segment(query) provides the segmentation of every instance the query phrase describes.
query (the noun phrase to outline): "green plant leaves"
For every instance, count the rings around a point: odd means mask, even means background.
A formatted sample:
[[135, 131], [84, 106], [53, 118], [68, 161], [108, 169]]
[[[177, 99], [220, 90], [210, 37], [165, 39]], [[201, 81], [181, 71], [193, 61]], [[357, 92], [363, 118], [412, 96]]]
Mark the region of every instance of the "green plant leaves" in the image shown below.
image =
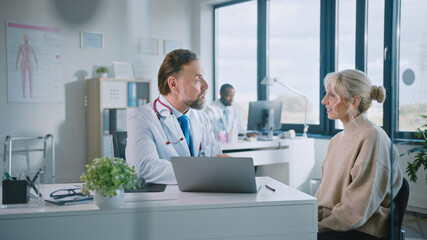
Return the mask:
[[82, 192], [89, 195], [89, 191], [93, 191], [97, 190], [104, 196], [108, 195], [111, 197], [117, 195], [116, 190], [122, 188], [135, 188], [139, 181], [134, 169], [134, 166], [130, 167], [123, 159], [119, 158], [115, 158], [101, 157], [93, 160], [91, 164], [86, 165], [86, 171], [80, 178], [83, 183]]
[[[416, 153], [413, 162], [408, 162], [407, 169], [406, 167], [406, 172], [410, 178], [410, 181], [416, 183], [418, 179], [417, 178], [417, 172], [422, 165], [426, 171], [427, 169], [427, 139], [426, 134], [427, 132], [426, 127], [427, 129], [427, 124], [423, 124], [421, 127], [417, 128], [416, 136], [419, 138], [424, 138], [424, 142], [423, 142], [422, 146], [419, 146], [415, 147], [400, 155], [401, 156], [408, 154]], [[427, 115], [420, 115], [424, 118], [427, 119]], [[427, 181], [427, 175], [426, 177], [426, 183]]]
[[98, 68], [97, 68], [96, 72], [99, 73], [108, 73], [109, 71], [110, 70], [106, 67], [102, 66]]

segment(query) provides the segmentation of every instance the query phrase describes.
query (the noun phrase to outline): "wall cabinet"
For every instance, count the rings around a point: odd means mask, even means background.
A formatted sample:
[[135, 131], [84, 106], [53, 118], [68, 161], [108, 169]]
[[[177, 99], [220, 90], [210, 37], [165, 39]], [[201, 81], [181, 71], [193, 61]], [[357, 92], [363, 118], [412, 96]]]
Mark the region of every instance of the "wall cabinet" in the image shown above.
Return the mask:
[[86, 79], [86, 161], [89, 163], [95, 158], [103, 156], [113, 157], [111, 138], [110, 133], [114, 131], [126, 131], [126, 117], [129, 111], [148, 102], [151, 98], [150, 88], [151, 81], [142, 79], [125, 79], [103, 78]]

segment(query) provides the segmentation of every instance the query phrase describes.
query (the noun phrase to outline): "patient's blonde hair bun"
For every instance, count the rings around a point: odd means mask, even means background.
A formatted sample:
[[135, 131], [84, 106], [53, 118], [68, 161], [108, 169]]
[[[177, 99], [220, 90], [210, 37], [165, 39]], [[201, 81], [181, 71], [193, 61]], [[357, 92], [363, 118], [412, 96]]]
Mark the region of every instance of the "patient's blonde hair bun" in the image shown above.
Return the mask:
[[385, 99], [385, 91], [384, 87], [380, 86], [373, 85], [371, 91], [371, 99], [374, 100], [375, 100], [380, 103], [383, 103]]
[[366, 112], [370, 107], [373, 99], [380, 103], [383, 103], [386, 97], [386, 93], [384, 87], [372, 85], [371, 81], [365, 73], [359, 70], [353, 69], [349, 69], [327, 74], [324, 80], [324, 84], [325, 90], [330, 83], [333, 89], [339, 96], [343, 96], [346, 101], [351, 101], [352, 97], [359, 96], [361, 100], [358, 107], [359, 112], [362, 113]]

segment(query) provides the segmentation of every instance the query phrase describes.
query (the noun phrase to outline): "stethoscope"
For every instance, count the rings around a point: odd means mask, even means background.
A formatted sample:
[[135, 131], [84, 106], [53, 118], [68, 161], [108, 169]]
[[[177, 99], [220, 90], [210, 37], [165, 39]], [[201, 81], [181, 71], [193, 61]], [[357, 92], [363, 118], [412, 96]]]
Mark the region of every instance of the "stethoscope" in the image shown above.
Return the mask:
[[[164, 132], [166, 137], [166, 145], [175, 144], [179, 143], [184, 140], [184, 137], [179, 138], [177, 141], [170, 141], [170, 140], [166, 131], [164, 128], [163, 124], [160, 120], [161, 116], [157, 109], [156, 104], [157, 103], [161, 104], [163, 106], [167, 109], [168, 109], [170, 115], [173, 115], [173, 113], [172, 109], [160, 100], [160, 97], [159, 97], [154, 100], [153, 105], [154, 112], [155, 112], [157, 117]], [[202, 148], [202, 146], [200, 142], [199, 151], [199, 156], [205, 156], [205, 154]], [[176, 129], [178, 129], [176, 122], [174, 122], [175, 128]]]
[[[159, 97], [158, 98], [154, 100], [153, 104], [153, 108], [155, 112], [157, 117], [161, 124], [159, 125], [161, 125], [166, 137], [167, 141], [166, 140], [166, 145], [175, 144], [176, 144], [184, 140], [184, 137], [179, 138], [177, 141], [170, 141], [170, 140], [166, 131], [164, 128], [163, 124], [160, 120], [160, 118], [161, 116], [156, 107], [156, 103], [158, 103], [167, 108], [171, 116], [172, 115], [173, 115], [172, 109], [160, 100]], [[178, 129], [176, 125], [176, 121], [175, 123], [174, 121], [175, 129]]]

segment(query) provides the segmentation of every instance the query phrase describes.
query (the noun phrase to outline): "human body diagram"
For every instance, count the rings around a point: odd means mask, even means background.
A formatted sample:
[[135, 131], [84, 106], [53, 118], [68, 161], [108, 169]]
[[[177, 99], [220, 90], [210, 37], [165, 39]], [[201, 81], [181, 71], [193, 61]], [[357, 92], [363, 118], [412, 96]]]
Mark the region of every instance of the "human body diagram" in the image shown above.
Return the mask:
[[[19, 47], [19, 51], [17, 55], [16, 64], [16, 68], [21, 74], [21, 78], [22, 80], [21, 87], [24, 100], [26, 97], [26, 90], [25, 86], [26, 84], [27, 74], [28, 72], [29, 92], [29, 97], [32, 98], [33, 84], [34, 62], [35, 64], [35, 69], [37, 72], [38, 68], [38, 63], [36, 55], [34, 49], [30, 44], [29, 46], [29, 35], [25, 33], [24, 38], [24, 44], [20, 45]], [[33, 63], [32, 59], [33, 57], [34, 61]], [[19, 63], [20, 60], [20, 65]]]

